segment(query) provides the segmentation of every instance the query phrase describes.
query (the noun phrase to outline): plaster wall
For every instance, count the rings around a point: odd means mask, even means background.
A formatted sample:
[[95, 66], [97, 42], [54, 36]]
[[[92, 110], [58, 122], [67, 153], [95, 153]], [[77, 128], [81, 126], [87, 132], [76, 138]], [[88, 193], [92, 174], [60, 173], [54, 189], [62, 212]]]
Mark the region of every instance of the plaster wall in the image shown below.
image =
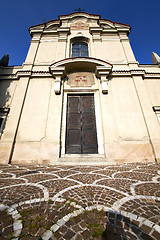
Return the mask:
[[49, 38], [48, 42], [46, 38], [45, 40], [42, 40], [39, 46], [39, 47], [36, 58], [35, 63], [49, 63], [53, 61], [54, 59], [55, 61], [56, 55], [56, 50], [58, 45], [58, 41], [56, 40], [52, 40], [54, 39], [50, 40]]
[[126, 61], [126, 58], [121, 44], [120, 41], [116, 40], [117, 41], [112, 41], [98, 42], [94, 42], [95, 56], [97, 58], [110, 61], [114, 61], [118, 62]]
[[153, 106], [159, 106], [160, 104], [160, 79], [147, 79], [146, 81], [145, 79], [145, 84], [149, 95]]
[[[133, 51], [131, 47], [130, 42], [128, 38], [128, 37], [124, 39], [122, 38], [121, 40], [122, 46], [124, 50], [127, 61], [127, 62], [131, 63], [136, 61]], [[137, 63], [134, 68], [137, 67], [135, 68], [139, 67], [137, 65], [136, 67]]]
[[9, 158], [13, 144], [18, 124], [23, 103], [26, 90], [28, 82], [28, 78], [26, 77], [19, 79], [16, 89], [15, 87], [15, 89], [14, 96], [10, 104], [10, 111], [6, 121], [5, 128], [1, 137], [0, 142], [0, 162], [3, 163], [7, 164], [9, 160]]
[[10, 107], [11, 105], [11, 103], [13, 99], [15, 90], [18, 83], [18, 81], [16, 81], [4, 79], [5, 80], [0, 80], [0, 108], [6, 107]]
[[66, 41], [59, 41], [57, 47], [56, 52], [55, 61], [58, 61], [62, 59], [66, 58], [66, 48], [67, 44]]
[[33, 163], [37, 162], [41, 163], [44, 161], [48, 161], [48, 163], [55, 159], [59, 157], [60, 132], [61, 116], [61, 95], [56, 96], [54, 92], [54, 80], [51, 78], [46, 79], [40, 78], [33, 78], [30, 82], [28, 91], [19, 127], [13, 158], [13, 163], [28, 162]]
[[136, 93], [133, 83], [132, 78], [121, 78], [113, 78], [109, 83], [109, 95], [101, 95], [102, 118], [103, 122], [104, 138], [104, 143], [106, 155], [109, 161], [114, 159], [116, 161], [141, 161], [145, 159], [149, 161], [154, 158], [153, 152], [150, 144], [147, 131]]
[[25, 62], [25, 64], [32, 64], [35, 58], [36, 52], [39, 44], [39, 40], [34, 40], [36, 41], [31, 41], [29, 49], [27, 55]]

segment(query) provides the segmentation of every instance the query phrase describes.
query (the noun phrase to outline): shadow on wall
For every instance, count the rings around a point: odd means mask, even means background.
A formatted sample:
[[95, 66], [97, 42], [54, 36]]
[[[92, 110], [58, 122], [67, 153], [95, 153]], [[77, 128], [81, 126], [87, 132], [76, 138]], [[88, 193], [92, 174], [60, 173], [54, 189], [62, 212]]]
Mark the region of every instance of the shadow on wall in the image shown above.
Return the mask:
[[8, 73], [5, 71], [5, 67], [8, 67], [9, 59], [9, 55], [7, 54], [3, 56], [0, 60], [0, 108], [9, 107], [8, 104], [10, 97], [11, 97], [9, 92], [9, 88], [11, 81], [9, 80], [5, 80], [5, 77], [4, 76]]
[[0, 108], [4, 108], [7, 107], [8, 109], [9, 105], [9, 101], [11, 97], [10, 92], [9, 94], [9, 89], [11, 82], [10, 80], [6, 80], [0, 79]]

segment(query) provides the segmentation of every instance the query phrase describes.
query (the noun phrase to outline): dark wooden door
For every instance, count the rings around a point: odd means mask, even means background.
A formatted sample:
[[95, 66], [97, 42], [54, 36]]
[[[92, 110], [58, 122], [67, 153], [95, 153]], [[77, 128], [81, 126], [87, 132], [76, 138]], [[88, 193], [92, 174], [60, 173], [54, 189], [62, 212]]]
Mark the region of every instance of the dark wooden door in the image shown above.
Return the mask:
[[87, 95], [68, 95], [67, 108], [67, 116], [66, 137], [66, 153], [71, 154], [89, 154], [98, 153], [97, 137], [96, 128], [95, 112], [94, 101], [94, 95], [89, 94]]

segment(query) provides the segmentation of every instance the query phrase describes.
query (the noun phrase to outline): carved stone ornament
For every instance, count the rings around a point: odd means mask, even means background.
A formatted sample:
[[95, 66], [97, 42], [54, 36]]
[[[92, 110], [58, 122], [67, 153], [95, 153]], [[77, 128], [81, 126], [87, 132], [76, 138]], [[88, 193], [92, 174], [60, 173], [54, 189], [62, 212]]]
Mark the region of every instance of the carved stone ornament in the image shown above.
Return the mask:
[[75, 72], [68, 75], [68, 82], [67, 82], [70, 87], [91, 87], [94, 83], [95, 85], [95, 81], [94, 78], [93, 73], [87, 72]]
[[65, 67], [50, 67], [50, 71], [53, 76], [55, 79], [55, 83], [54, 90], [55, 94], [60, 94], [61, 92], [61, 77], [63, 76], [65, 69]]
[[76, 23], [70, 25], [70, 29], [73, 30], [85, 30], [89, 29], [89, 24], [85, 23], [81, 21], [77, 21]]
[[107, 67], [109, 68], [105, 67], [97, 66], [96, 68], [96, 72], [98, 76], [99, 76], [101, 81], [102, 93], [104, 94], [108, 93], [108, 77], [111, 71], [112, 67]]

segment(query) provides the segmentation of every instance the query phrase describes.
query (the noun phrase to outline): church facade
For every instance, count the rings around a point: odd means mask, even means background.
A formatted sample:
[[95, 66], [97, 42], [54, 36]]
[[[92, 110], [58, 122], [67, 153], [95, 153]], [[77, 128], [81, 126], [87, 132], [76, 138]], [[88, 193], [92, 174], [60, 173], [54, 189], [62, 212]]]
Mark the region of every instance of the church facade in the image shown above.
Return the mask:
[[25, 61], [22, 66], [0, 67], [0, 163], [27, 164], [33, 163], [42, 164], [75, 164], [102, 164], [128, 162], [160, 161], [160, 64], [154, 64], [146, 65], [137, 63], [129, 41], [130, 25], [119, 23], [104, 19], [99, 16], [82, 12], [75, 12], [67, 15], [62, 15], [56, 20], [30, 27], [31, 41], [29, 50]]

